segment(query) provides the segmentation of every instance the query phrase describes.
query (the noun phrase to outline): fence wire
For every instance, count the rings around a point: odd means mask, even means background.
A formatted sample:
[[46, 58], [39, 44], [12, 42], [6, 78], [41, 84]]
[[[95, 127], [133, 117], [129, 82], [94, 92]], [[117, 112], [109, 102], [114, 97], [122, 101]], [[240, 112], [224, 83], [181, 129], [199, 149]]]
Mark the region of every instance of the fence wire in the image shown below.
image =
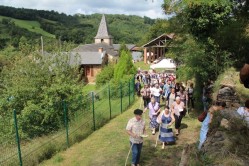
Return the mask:
[[[23, 165], [37, 165], [43, 161], [50, 158], [59, 151], [64, 150], [75, 143], [83, 140], [93, 132], [104, 125], [111, 119], [125, 111], [135, 100], [134, 85], [134, 79], [128, 81], [116, 84], [113, 84], [106, 86], [100, 90], [83, 95], [81, 94], [69, 100], [60, 101], [56, 101], [53, 103], [48, 105], [43, 111], [57, 110], [58, 117], [56, 121], [57, 126], [53, 128], [49, 128], [50, 124], [45, 124], [42, 126], [36, 123], [35, 118], [42, 115], [39, 111], [32, 112], [33, 126], [25, 126], [25, 120], [17, 113], [17, 125], [19, 133], [20, 151], [18, 151], [17, 136], [15, 128], [13, 116], [4, 117], [0, 116], [0, 127], [5, 130], [0, 131], [0, 165], [18, 165], [22, 162]], [[28, 131], [29, 135], [24, 133]], [[21, 154], [21, 158], [19, 158], [19, 153]], [[38, 129], [40, 133], [36, 133]], [[8, 137], [5, 137], [7, 132]], [[42, 133], [43, 129], [45, 133]]]

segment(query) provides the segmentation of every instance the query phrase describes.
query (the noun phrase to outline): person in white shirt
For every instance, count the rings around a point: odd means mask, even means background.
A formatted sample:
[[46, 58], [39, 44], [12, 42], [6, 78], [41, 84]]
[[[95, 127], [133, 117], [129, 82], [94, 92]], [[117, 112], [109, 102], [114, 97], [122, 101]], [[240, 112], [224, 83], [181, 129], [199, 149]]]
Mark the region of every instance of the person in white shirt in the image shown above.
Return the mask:
[[157, 83], [154, 88], [152, 90], [152, 94], [154, 97], [156, 102], [160, 104], [160, 98], [162, 91], [162, 90]]
[[247, 99], [245, 103], [245, 106], [243, 107], [239, 107], [237, 111], [237, 112], [241, 117], [247, 124], [249, 127], [249, 99]]
[[178, 136], [180, 132], [181, 121], [184, 115], [182, 113], [184, 112], [185, 106], [183, 102], [181, 100], [179, 96], [177, 96], [175, 100], [171, 106], [171, 110], [172, 110], [174, 115], [175, 121], [176, 136]]

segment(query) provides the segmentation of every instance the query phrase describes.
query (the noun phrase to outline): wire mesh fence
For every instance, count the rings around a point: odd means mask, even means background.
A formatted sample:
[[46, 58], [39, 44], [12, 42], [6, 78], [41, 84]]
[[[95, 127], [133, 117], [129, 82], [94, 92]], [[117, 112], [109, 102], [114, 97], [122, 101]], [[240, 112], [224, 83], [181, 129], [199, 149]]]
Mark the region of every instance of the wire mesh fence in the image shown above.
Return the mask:
[[[5, 129], [5, 131], [1, 131], [0, 136], [0, 165], [36, 165], [45, 160], [50, 158], [59, 151], [64, 150], [71, 146], [73, 144], [81, 141], [93, 132], [101, 127], [113, 118], [125, 111], [135, 100], [134, 85], [134, 79], [129, 80], [129, 81], [108, 85], [96, 92], [91, 92], [87, 94], [73, 97], [70, 100], [56, 101], [48, 105], [45, 111], [57, 110], [58, 118], [55, 120], [57, 125], [54, 128], [50, 129], [51, 124], [44, 124], [44, 126], [40, 126], [36, 121], [36, 117], [42, 116], [41, 115], [40, 111], [34, 111], [31, 118], [32, 122], [32, 126], [24, 126], [27, 119], [23, 119], [16, 111], [13, 111], [13, 116], [8, 118], [7, 120], [0, 116], [0, 127]], [[9, 132], [8, 137], [4, 136], [6, 132]], [[29, 135], [24, 133], [28, 131]]]

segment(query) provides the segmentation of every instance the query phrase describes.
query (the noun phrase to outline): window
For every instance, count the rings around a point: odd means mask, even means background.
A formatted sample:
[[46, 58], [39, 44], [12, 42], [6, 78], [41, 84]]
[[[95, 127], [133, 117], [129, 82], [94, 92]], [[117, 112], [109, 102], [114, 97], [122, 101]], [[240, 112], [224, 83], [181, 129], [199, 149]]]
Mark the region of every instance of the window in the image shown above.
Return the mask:
[[104, 39], [101, 39], [101, 43], [104, 42]]

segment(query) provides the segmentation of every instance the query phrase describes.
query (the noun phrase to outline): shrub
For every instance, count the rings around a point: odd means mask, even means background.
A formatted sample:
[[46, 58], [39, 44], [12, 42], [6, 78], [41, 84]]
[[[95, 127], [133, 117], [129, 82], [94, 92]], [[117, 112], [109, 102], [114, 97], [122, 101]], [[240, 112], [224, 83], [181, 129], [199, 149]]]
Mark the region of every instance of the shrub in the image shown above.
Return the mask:
[[114, 79], [117, 80], [124, 79], [122, 78], [126, 75], [132, 75], [136, 74], [137, 70], [132, 61], [132, 57], [130, 52], [125, 50], [121, 52], [121, 55], [117, 64], [115, 67], [114, 72]]
[[114, 66], [110, 64], [109, 65], [104, 67], [102, 71], [97, 75], [96, 79], [96, 83], [97, 87], [101, 87], [100, 86], [105, 84], [109, 82], [113, 77], [114, 73]]

